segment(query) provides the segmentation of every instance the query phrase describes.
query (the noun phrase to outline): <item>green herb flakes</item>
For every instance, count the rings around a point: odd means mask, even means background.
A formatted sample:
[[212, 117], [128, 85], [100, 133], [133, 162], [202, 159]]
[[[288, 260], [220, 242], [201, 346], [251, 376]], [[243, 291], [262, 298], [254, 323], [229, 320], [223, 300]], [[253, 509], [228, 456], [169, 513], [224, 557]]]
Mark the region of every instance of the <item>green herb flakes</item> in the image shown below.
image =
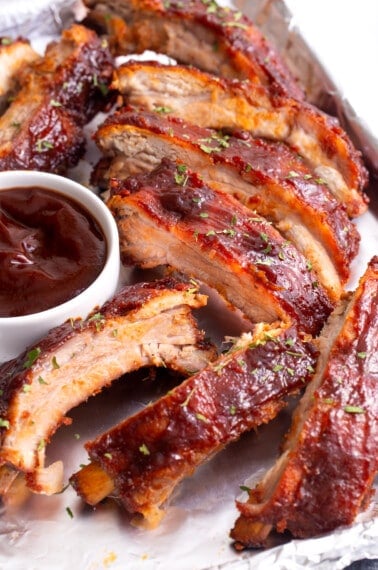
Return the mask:
[[344, 411], [347, 413], [354, 414], [361, 414], [365, 413], [365, 411], [362, 407], [350, 405], [348, 405], [344, 407]]
[[40, 347], [36, 347], [28, 352], [26, 358], [26, 360], [23, 365], [23, 368], [30, 368], [36, 361], [40, 355], [41, 351]]
[[150, 455], [150, 452], [146, 444], [144, 443], [139, 447], [139, 451], [144, 455]]
[[54, 148], [54, 144], [51, 142], [47, 140], [42, 139], [38, 139], [35, 145], [35, 148], [38, 153], [42, 153], [43, 152]]
[[71, 519], [74, 518], [73, 512], [72, 511], [70, 507], [66, 507], [66, 511], [68, 515]]
[[196, 418], [200, 421], [207, 423], [209, 423], [208, 417], [207, 419], [202, 413], [196, 413]]
[[54, 355], [51, 361], [53, 369], [59, 369], [60, 367], [59, 363], [57, 361], [56, 355], [55, 357]]

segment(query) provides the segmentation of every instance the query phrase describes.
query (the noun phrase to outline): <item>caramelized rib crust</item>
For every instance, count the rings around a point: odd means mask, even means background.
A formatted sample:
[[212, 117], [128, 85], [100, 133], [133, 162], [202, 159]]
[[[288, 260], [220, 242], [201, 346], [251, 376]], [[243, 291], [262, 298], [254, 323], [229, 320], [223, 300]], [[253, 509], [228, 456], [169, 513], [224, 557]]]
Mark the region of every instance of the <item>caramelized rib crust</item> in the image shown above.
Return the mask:
[[84, 321], [80, 319], [69, 321], [54, 329], [35, 346], [0, 368], [0, 416], [2, 420], [0, 458], [0, 464], [26, 472], [30, 486], [37, 492], [45, 492], [45, 487], [39, 482], [44, 470], [45, 445], [60, 425], [69, 422], [65, 415], [71, 409], [100, 391], [121, 375], [144, 366], [167, 366], [181, 372], [199, 370], [215, 357], [215, 349], [203, 340], [203, 333], [199, 331], [191, 313], [191, 308], [198, 308], [206, 303], [206, 297], [199, 294], [193, 286], [170, 279], [160, 281], [127, 286], [101, 308], [101, 312], [95, 312]]
[[20, 78], [29, 64], [34, 61], [39, 57], [30, 45], [29, 41], [23, 38], [18, 38], [14, 40], [8, 37], [0, 37], [0, 114], [4, 112], [5, 108], [9, 105], [10, 101], [14, 96], [20, 85]]
[[310, 371], [315, 361], [315, 351], [311, 344], [303, 343], [294, 327], [258, 325], [253, 335], [245, 334], [227, 354], [181, 384], [162, 398], [85, 445], [92, 463], [74, 475], [71, 482], [83, 499], [93, 504], [107, 495], [102, 493], [92, 500], [93, 491], [97, 484], [93, 473], [102, 474], [112, 495], [118, 497], [129, 512], [142, 514], [152, 526], [158, 523], [163, 513], [160, 508], [172, 493], [176, 485], [185, 477], [192, 474], [196, 468], [229, 443], [239, 438], [242, 433], [271, 420], [286, 403], [285, 398], [300, 389], [310, 378]]
[[64, 172], [67, 168], [76, 164], [84, 152], [85, 140], [81, 127], [99, 110], [104, 107], [106, 100], [104, 93], [110, 82], [113, 67], [110, 55], [94, 32], [86, 29], [82, 26], [75, 25], [63, 32], [60, 42], [49, 45], [44, 57], [31, 64], [30, 69], [23, 77], [23, 87], [7, 110], [0, 119], [0, 170], [15, 169], [32, 169], [56, 172]]
[[317, 335], [331, 310], [331, 304], [303, 256], [266, 221], [228, 195], [207, 186], [197, 174], [190, 173], [186, 167], [165, 159], [155, 171], [129, 178], [122, 182], [113, 184], [113, 193], [107, 204], [117, 220], [120, 235], [121, 251], [125, 263], [135, 263], [143, 267], [154, 267], [167, 264], [204, 282], [215, 289], [254, 322], [282, 320], [288, 322], [295, 319], [302, 330]]
[[[118, 55], [126, 53], [141, 53], [146, 50], [154, 50], [168, 55], [185, 64], [192, 64], [207, 71], [233, 78], [249, 79], [256, 83], [265, 85], [273, 92], [284, 93], [299, 99], [303, 98], [303, 92], [275, 49], [249, 19], [238, 11], [218, 6], [215, 1], [207, 2], [200, 0], [173, 1], [153, 0], [108, 0], [104, 1], [86, 0], [86, 6], [95, 9], [91, 19], [98, 25], [101, 21], [110, 33], [111, 39]], [[123, 27], [116, 17], [114, 23], [108, 16], [112, 13], [121, 17], [125, 23]]]
[[202, 175], [205, 181], [233, 195], [263, 216], [272, 221], [288, 240], [292, 240], [301, 253], [309, 259], [332, 300], [337, 300], [350, 273], [349, 267], [358, 250], [359, 236], [356, 229], [337, 200], [333, 198], [321, 179], [316, 178], [297, 155], [284, 144], [256, 139], [244, 131], [229, 135], [183, 122], [179, 119], [164, 117], [159, 114], [122, 109], [106, 120], [96, 133], [95, 138], [98, 145], [107, 156], [115, 156], [107, 172], [108, 177], [124, 177], [131, 173], [151, 169], [165, 156], [182, 162]]
[[360, 155], [336, 120], [307, 103], [269, 93], [263, 86], [250, 82], [222, 79], [189, 67], [160, 64], [156, 62], [129, 62], [116, 69], [113, 86], [123, 94], [126, 103], [152, 111], [157, 109], [203, 127], [241, 129], [249, 131], [256, 137], [285, 141], [301, 155], [315, 172], [316, 177], [325, 179], [331, 191], [347, 208], [349, 215], [356, 216], [367, 210], [367, 197], [362, 193], [367, 181], [367, 172], [362, 163]]
[[316, 373], [295, 413], [291, 430], [286, 439], [283, 455], [256, 488], [251, 491], [248, 503], [237, 503], [241, 514], [231, 534], [239, 548], [251, 546], [263, 546], [272, 527], [281, 532], [287, 529], [295, 536], [306, 538], [318, 535], [352, 523], [359, 512], [368, 506], [371, 496], [373, 482], [378, 470], [378, 372], [377, 365], [378, 343], [378, 257], [374, 257], [349, 304], [344, 303], [333, 316], [321, 340], [321, 352]]

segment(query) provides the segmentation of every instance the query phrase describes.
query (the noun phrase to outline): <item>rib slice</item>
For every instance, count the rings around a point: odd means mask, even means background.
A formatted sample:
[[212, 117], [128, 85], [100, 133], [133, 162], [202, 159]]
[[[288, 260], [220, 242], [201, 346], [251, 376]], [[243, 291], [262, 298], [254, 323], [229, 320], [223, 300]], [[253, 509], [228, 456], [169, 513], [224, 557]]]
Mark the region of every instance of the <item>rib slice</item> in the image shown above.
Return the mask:
[[0, 403], [1, 431], [0, 465], [5, 466], [4, 472], [11, 470], [25, 472], [29, 486], [36, 492], [56, 492], [61, 484], [62, 466], [61, 461], [44, 468], [45, 445], [59, 426], [70, 421], [65, 414], [72, 408], [85, 401], [125, 373], [147, 366], [165, 366], [186, 373], [202, 368], [215, 357], [215, 349], [203, 340], [203, 333], [198, 330], [190, 309], [200, 307], [206, 303], [206, 297], [199, 294], [193, 285], [167, 279], [151, 283], [142, 283], [126, 287], [102, 307], [101, 312], [94, 313], [85, 320], [68, 321], [50, 332], [38, 345], [30, 349], [18, 358], [2, 365], [0, 371], [1, 398]]
[[0, 170], [31, 169], [61, 172], [77, 163], [84, 151], [84, 135], [81, 128], [99, 110], [105, 106], [106, 100], [104, 94], [110, 82], [113, 66], [111, 57], [107, 48], [103, 46], [95, 33], [81, 26], [75, 25], [63, 32], [61, 40], [48, 46], [45, 56], [32, 64], [28, 73], [23, 74], [22, 87], [9, 107], [0, 119]]
[[348, 277], [350, 264], [358, 251], [359, 237], [357, 230], [348, 218], [342, 206], [332, 196], [325, 185], [311, 173], [295, 153], [283, 144], [255, 139], [244, 131], [231, 136], [183, 122], [179, 119], [164, 117], [157, 113], [141, 112], [123, 109], [107, 119], [95, 135], [96, 142], [107, 157], [115, 156], [107, 172], [108, 177], [123, 177], [142, 170], [150, 170], [166, 156], [183, 163], [202, 175], [204, 181], [233, 195], [263, 216], [272, 221], [285, 237], [293, 242], [300, 252], [309, 259], [331, 298], [337, 300]]
[[163, 113], [168, 113], [200, 126], [218, 129], [235, 128], [250, 131], [254, 136], [284, 141], [293, 147], [306, 161], [314, 171], [315, 177], [322, 178], [327, 182], [329, 188], [346, 207], [350, 216], [356, 216], [367, 210], [367, 198], [362, 192], [367, 180], [367, 174], [360, 157], [347, 135], [340, 127], [336, 119], [329, 116], [310, 105], [287, 97], [272, 95], [262, 86], [247, 82], [232, 81], [207, 74], [191, 67], [168, 65], [162, 65], [156, 62], [129, 62], [116, 69], [113, 86], [125, 96], [125, 101], [132, 106]]
[[316, 373], [296, 411], [291, 430], [286, 439], [283, 454], [254, 490], [250, 490], [248, 502], [237, 504], [241, 514], [231, 534], [238, 548], [264, 546], [272, 529], [282, 532], [287, 529], [296, 537], [309, 538], [352, 523], [359, 512], [369, 504], [373, 482], [378, 470], [378, 370], [377, 365], [378, 343], [378, 257], [374, 257], [351, 300], [341, 304], [330, 319], [330, 323], [321, 338], [321, 351]]
[[160, 508], [169, 497], [178, 483], [227, 444], [239, 438], [242, 433], [273, 419], [286, 403], [286, 397], [300, 389], [310, 378], [315, 360], [315, 350], [311, 344], [302, 342], [295, 328], [277, 324], [270, 326], [263, 324], [257, 325], [253, 334], [245, 333], [227, 354], [181, 384], [162, 398], [85, 445], [92, 462], [71, 477], [71, 482], [78, 493], [89, 504], [94, 505], [108, 495], [116, 496], [130, 513], [143, 515], [148, 526], [156, 526], [164, 513]]
[[207, 186], [196, 173], [191, 173], [186, 167], [164, 159], [159, 167], [151, 173], [138, 175], [113, 184], [113, 192], [108, 204], [118, 224], [122, 256], [125, 263], [135, 263], [145, 268], [167, 265], [202, 281], [215, 289], [254, 322], [297, 321], [302, 330], [316, 335], [331, 311], [331, 304], [303, 256], [268, 223], [230, 196]]
[[20, 83], [20, 78], [26, 66], [32, 62], [38, 59], [38, 55], [30, 45], [29, 41], [23, 38], [13, 39], [6, 37], [0, 37], [0, 114], [3, 113], [19, 87]]
[[[86, 0], [86, 6], [94, 9], [88, 18], [96, 24], [102, 23], [110, 32], [110, 40], [116, 47], [117, 55], [154, 50], [168, 55], [185, 64], [191, 64], [210, 72], [233, 78], [250, 79], [256, 83], [266, 85], [273, 91], [289, 94], [295, 98], [303, 99], [303, 91], [275, 49], [249, 19], [238, 11], [218, 6], [215, 0], [204, 1], [198, 0], [175, 1], [153, 0], [108, 0], [104, 1]], [[111, 14], [118, 17], [112, 22]], [[122, 26], [120, 18], [125, 22]]]

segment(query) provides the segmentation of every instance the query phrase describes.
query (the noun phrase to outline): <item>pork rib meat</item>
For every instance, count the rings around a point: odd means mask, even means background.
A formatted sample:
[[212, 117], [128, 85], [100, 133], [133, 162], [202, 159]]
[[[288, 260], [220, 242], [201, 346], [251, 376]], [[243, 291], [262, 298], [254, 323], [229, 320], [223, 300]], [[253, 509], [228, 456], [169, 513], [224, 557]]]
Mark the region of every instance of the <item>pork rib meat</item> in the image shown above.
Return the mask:
[[207, 71], [233, 78], [250, 79], [256, 83], [265, 85], [274, 92], [289, 94], [298, 99], [303, 99], [303, 91], [275, 49], [252, 22], [239, 11], [219, 6], [215, 0], [204, 2], [200, 0], [173, 1], [155, 0], [86, 0], [87, 7], [92, 9], [88, 20], [101, 25], [110, 32], [110, 42], [115, 48], [117, 55], [153, 50], [159, 53], [164, 53], [186, 64], [194, 65]]
[[117, 222], [120, 236], [121, 254], [125, 263], [136, 264], [145, 268], [168, 265], [205, 283], [219, 292], [232, 305], [238, 308], [253, 322], [296, 321], [301, 329], [312, 334], [318, 334], [331, 310], [332, 306], [305, 258], [264, 219], [255, 214], [232, 197], [206, 185], [198, 175], [189, 171], [186, 166], [164, 159], [154, 172], [130, 177], [124, 181], [114, 181], [112, 194], [107, 203]]
[[354, 294], [339, 305], [333, 314], [320, 340], [320, 355], [315, 375], [295, 412], [291, 430], [286, 438], [283, 453], [277, 462], [258, 485], [249, 492], [249, 500], [245, 503], [237, 502], [241, 514], [230, 534], [239, 548], [264, 546], [272, 530], [281, 532], [288, 530], [296, 537], [309, 538], [352, 523], [359, 512], [367, 507], [370, 501], [374, 478], [378, 471], [378, 370], [377, 365], [378, 343], [378, 257], [374, 257]]
[[106, 157], [113, 158], [105, 176], [121, 178], [139, 171], [149, 171], [166, 156], [179, 161], [201, 175], [204, 181], [236, 197], [250, 208], [274, 223], [280, 231], [312, 264], [331, 299], [337, 300], [350, 273], [349, 267], [358, 250], [359, 236], [340, 203], [333, 197], [322, 180], [317, 179], [293, 151], [281, 143], [256, 139], [244, 131], [231, 135], [189, 124], [179, 119], [162, 116], [161, 114], [122, 109], [108, 118], [95, 134], [95, 140]]
[[256, 326], [254, 333], [245, 333], [227, 354], [181, 384], [165, 396], [119, 424], [86, 445], [91, 462], [71, 478], [71, 483], [86, 502], [93, 505], [109, 494], [118, 498], [130, 513], [142, 515], [147, 526], [155, 526], [164, 514], [160, 507], [166, 502], [179, 482], [226, 445], [239, 438], [242, 433], [271, 420], [285, 405], [287, 396], [297, 391], [309, 380], [315, 360], [315, 351], [311, 344], [302, 342], [295, 328], [277, 325], [270, 326], [261, 324]]
[[250, 131], [254, 136], [286, 142], [300, 154], [314, 171], [314, 178], [324, 179], [332, 193], [345, 205], [350, 216], [357, 216], [367, 210], [367, 197], [362, 193], [367, 181], [367, 172], [362, 163], [360, 155], [335, 118], [329, 116], [308, 103], [269, 93], [263, 86], [250, 82], [224, 79], [204, 73], [194, 67], [163, 65], [156, 62], [128, 62], [116, 69], [112, 86], [123, 95], [126, 103], [132, 106], [175, 116], [202, 127], [240, 129]]
[[203, 333], [198, 330], [190, 309], [200, 307], [206, 303], [206, 297], [198, 293], [193, 284], [187, 284], [170, 279], [127, 286], [95, 313], [84, 320], [68, 321], [50, 332], [47, 337], [16, 359], [0, 366], [0, 380], [1, 396], [0, 403], [1, 429], [0, 464], [4, 466], [3, 473], [6, 480], [10, 470], [24, 472], [30, 488], [36, 492], [49, 493], [56, 492], [61, 484], [62, 468], [61, 462], [44, 468], [45, 445], [59, 426], [70, 421], [65, 414], [72, 408], [85, 401], [125, 373], [147, 366], [166, 366], [184, 373], [202, 368], [216, 356], [215, 349], [203, 340]]

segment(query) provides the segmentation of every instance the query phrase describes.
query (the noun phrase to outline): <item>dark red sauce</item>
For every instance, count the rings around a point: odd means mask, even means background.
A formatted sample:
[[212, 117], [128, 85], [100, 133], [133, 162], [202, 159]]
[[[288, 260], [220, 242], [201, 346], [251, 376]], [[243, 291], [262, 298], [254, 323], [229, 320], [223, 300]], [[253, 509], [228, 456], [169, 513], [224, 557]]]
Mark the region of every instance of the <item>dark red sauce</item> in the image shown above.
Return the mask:
[[39, 312], [68, 301], [88, 287], [100, 273], [105, 263], [107, 248], [106, 239], [97, 223], [86, 209], [76, 202], [61, 194], [37, 187], [13, 188], [0, 192], [0, 317], [20, 316]]

